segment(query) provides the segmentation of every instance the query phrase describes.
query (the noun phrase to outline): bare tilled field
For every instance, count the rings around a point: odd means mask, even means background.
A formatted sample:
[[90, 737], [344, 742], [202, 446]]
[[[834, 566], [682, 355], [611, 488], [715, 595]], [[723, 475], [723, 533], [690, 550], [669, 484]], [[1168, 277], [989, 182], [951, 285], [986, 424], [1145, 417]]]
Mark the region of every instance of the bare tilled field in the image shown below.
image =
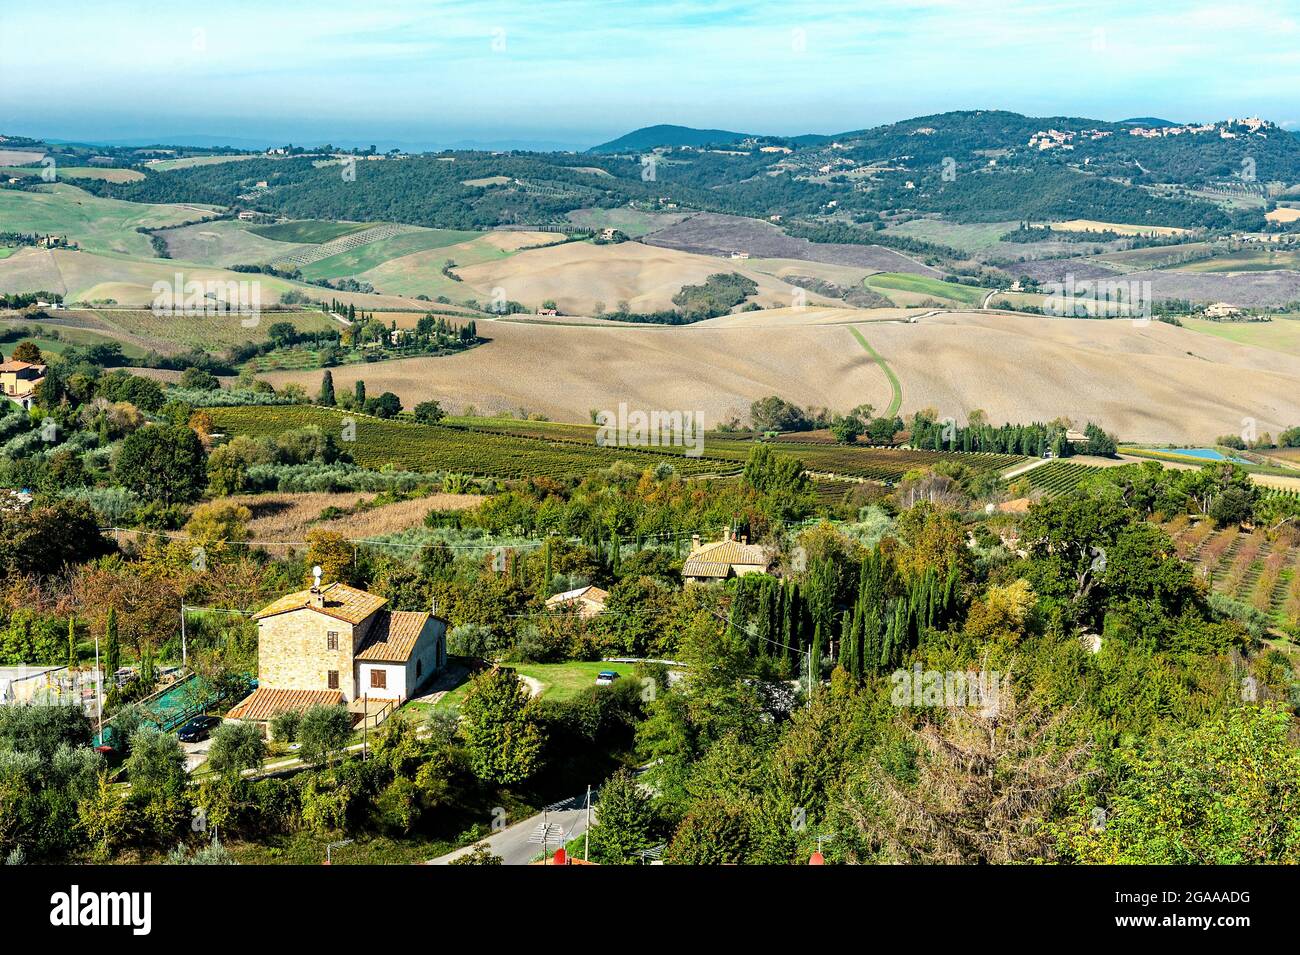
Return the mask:
[[[750, 300], [771, 307], [791, 304], [794, 287], [776, 278], [748, 267], [743, 260], [727, 260], [630, 242], [608, 245], [575, 242], [519, 252], [508, 258], [457, 268], [457, 274], [487, 301], [498, 288], [506, 298], [532, 306], [553, 299], [564, 313], [591, 314], [599, 303], [612, 312], [622, 300], [634, 311], [653, 311], [673, 308], [672, 298], [686, 284], [703, 284], [711, 274], [734, 272], [748, 276], [758, 284], [758, 293]], [[810, 303], [828, 301], [810, 292], [806, 295]]]
[[734, 251], [746, 252], [755, 257], [804, 260], [859, 267], [874, 271], [907, 272], [938, 277], [939, 271], [882, 246], [845, 244], [815, 244], [805, 239], [788, 236], [774, 224], [750, 218], [706, 213], [702, 213], [649, 235], [643, 241], [650, 245], [709, 255], [728, 255]]
[[1120, 277], [1124, 281], [1152, 281], [1152, 295], [1157, 299], [1185, 299], [1204, 302], [1226, 302], [1241, 306], [1284, 305], [1300, 299], [1300, 272], [1287, 270], [1254, 271], [1238, 273], [1202, 273], [1183, 271], [1154, 270], [1127, 274]]
[[[1260, 431], [1278, 432], [1300, 421], [1300, 361], [1290, 356], [1215, 339], [1159, 322], [1141, 328], [1128, 321], [1065, 320], [992, 313], [945, 313], [913, 323], [866, 320], [857, 329], [900, 379], [903, 414], [927, 407], [963, 420], [972, 409], [983, 408], [993, 422], [1047, 420], [1063, 414], [1081, 423], [1092, 419], [1130, 441], [1202, 442], [1240, 429], [1243, 417], [1254, 418]], [[407, 406], [434, 397], [455, 412], [473, 405], [480, 413], [526, 409], [558, 420], [587, 421], [591, 409], [615, 409], [620, 401], [632, 408], [700, 410], [710, 426], [734, 416], [745, 419], [752, 400], [775, 393], [797, 403], [846, 410], [866, 401], [883, 410], [893, 395], [884, 370], [859, 344], [831, 309], [749, 314], [683, 327], [554, 326], [497, 322], [490, 325], [491, 344], [455, 356], [404, 360], [334, 371], [336, 388], [349, 388], [359, 374], [372, 394], [392, 389]], [[275, 384], [295, 380], [314, 392], [319, 373], [269, 374]], [[840, 309], [845, 320], [856, 313]]]
[[267, 541], [302, 542], [310, 529], [323, 529], [352, 538], [366, 538], [394, 533], [421, 524], [429, 510], [462, 510], [475, 508], [484, 498], [479, 495], [439, 494], [380, 506], [322, 520], [322, 513], [328, 508], [351, 509], [361, 502], [375, 498], [375, 494], [363, 492], [335, 493], [279, 493], [233, 497], [232, 501], [249, 508], [253, 517], [248, 526], [253, 539]]

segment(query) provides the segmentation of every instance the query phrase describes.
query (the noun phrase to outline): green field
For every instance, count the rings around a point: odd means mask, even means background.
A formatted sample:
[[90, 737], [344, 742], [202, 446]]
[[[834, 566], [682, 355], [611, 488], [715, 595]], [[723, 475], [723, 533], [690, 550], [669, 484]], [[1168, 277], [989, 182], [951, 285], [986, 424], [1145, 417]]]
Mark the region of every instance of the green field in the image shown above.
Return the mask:
[[1286, 270], [1300, 269], [1300, 251], [1290, 250], [1274, 250], [1263, 248], [1252, 248], [1217, 256], [1176, 266], [1177, 271], [1214, 273]]
[[1300, 318], [1275, 317], [1271, 322], [1217, 322], [1194, 318], [1180, 318], [1184, 327], [1230, 341], [1289, 354], [1300, 356]]
[[[920, 296], [967, 306], [979, 306], [989, 290], [961, 285], [923, 276], [904, 273], [878, 273], [867, 278], [866, 286], [885, 295], [901, 305], [918, 304], [908, 296]], [[890, 295], [891, 292], [904, 295]]]
[[986, 251], [999, 245], [1001, 236], [1016, 229], [1019, 223], [1014, 221], [966, 224], [947, 222], [939, 219], [921, 218], [891, 226], [885, 230], [886, 234], [898, 235], [944, 245], [970, 253]]
[[437, 229], [421, 229], [372, 242], [318, 261], [302, 267], [303, 277], [308, 280], [357, 276], [392, 260], [415, 253], [446, 247], [475, 239], [483, 233], [470, 231]]
[[164, 204], [143, 204], [96, 197], [74, 186], [58, 183], [40, 187], [38, 191], [0, 190], [0, 220], [4, 231], [63, 235], [86, 251], [154, 258], [150, 237], [136, 232], [137, 227], [161, 227], [202, 218], [208, 211], [206, 207]]
[[[91, 179], [115, 182], [126, 182], [137, 181], [144, 178], [144, 174], [132, 169], [99, 167], [77, 167], [57, 166], [57, 179]], [[0, 177], [33, 178], [40, 179], [45, 167], [0, 167]]]
[[320, 244], [371, 227], [373, 223], [352, 223], [321, 220], [297, 220], [288, 222], [248, 227], [248, 231], [261, 237], [281, 242], [305, 244]]
[[266, 157], [260, 154], [251, 154], [249, 155], [229, 155], [185, 157], [160, 161], [149, 165], [148, 168], [155, 171], [164, 171], [225, 163], [229, 162], [274, 157]]
[[[147, 354], [146, 350], [130, 342], [124, 342], [110, 334], [89, 329], [58, 327], [57, 331], [60, 337], [56, 339], [39, 335], [32, 340], [44, 354], [61, 354], [71, 346], [84, 346], [114, 342], [118, 343], [124, 357], [130, 359], [140, 358]], [[13, 323], [5, 322], [0, 328], [7, 327], [11, 324], [20, 324], [46, 331], [54, 327], [23, 321]], [[7, 356], [12, 354], [13, 348], [17, 345], [17, 341], [3, 344], [3, 353]]]

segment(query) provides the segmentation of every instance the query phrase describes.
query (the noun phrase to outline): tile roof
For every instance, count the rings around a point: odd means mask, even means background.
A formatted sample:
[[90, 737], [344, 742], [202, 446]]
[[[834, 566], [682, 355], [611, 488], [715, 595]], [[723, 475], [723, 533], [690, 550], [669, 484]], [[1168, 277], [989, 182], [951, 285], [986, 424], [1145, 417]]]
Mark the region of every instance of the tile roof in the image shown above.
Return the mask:
[[749, 565], [767, 567], [770, 562], [763, 546], [738, 542], [734, 539], [705, 544], [695, 549], [688, 555], [683, 568], [683, 575], [705, 577], [726, 577], [733, 565]]
[[258, 620], [275, 615], [305, 608], [310, 608], [354, 625], [358, 624], [384, 606], [386, 599], [336, 581], [320, 588], [325, 601], [323, 607], [312, 607], [311, 599], [313, 595], [310, 589], [289, 594], [278, 599], [254, 615], [254, 619]]
[[32, 368], [37, 369], [41, 372], [45, 371], [46, 366], [42, 364], [25, 362], [20, 360], [10, 358], [0, 362], [0, 372], [16, 372]]
[[553, 606], [575, 600], [584, 599], [602, 603], [606, 601], [609, 595], [607, 591], [594, 585], [590, 585], [550, 596], [546, 601], [547, 606]]
[[363, 644], [355, 656], [356, 660], [395, 662], [405, 662], [410, 658], [425, 624], [430, 617], [430, 612], [394, 611], [383, 613], [377, 618]]
[[283, 712], [292, 711], [303, 711], [315, 705], [333, 705], [345, 702], [342, 693], [337, 690], [300, 690], [259, 687], [226, 714], [227, 718], [255, 721], [267, 721]]

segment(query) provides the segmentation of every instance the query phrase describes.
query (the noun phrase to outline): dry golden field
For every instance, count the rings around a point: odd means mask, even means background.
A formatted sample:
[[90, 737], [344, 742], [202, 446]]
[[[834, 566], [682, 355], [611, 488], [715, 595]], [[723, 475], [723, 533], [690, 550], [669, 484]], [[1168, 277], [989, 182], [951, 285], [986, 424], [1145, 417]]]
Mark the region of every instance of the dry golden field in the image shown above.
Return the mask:
[[[701, 410], [710, 426], [735, 415], [743, 419], [752, 400], [774, 393], [801, 404], [845, 410], [866, 401], [883, 410], [892, 393], [886, 374], [840, 322], [858, 314], [865, 320], [857, 328], [900, 378], [903, 414], [927, 407], [962, 420], [972, 409], [984, 409], [994, 422], [1044, 420], [1064, 415], [1080, 423], [1095, 420], [1127, 441], [1202, 442], [1241, 430], [1243, 417], [1255, 418], [1257, 429], [1275, 433], [1300, 422], [1300, 359], [1215, 338], [1158, 322], [1139, 327], [1126, 320], [1067, 320], [995, 313], [957, 312], [934, 315], [915, 322], [880, 320], [876, 313], [812, 308], [749, 313], [683, 327], [480, 322], [481, 332], [494, 340], [487, 345], [455, 356], [412, 359], [334, 370], [335, 388], [349, 388], [359, 374], [371, 394], [393, 390], [408, 406], [433, 397], [454, 413], [472, 405], [481, 413], [524, 409], [560, 420], [587, 421], [591, 409], [614, 409], [621, 401], [633, 408]], [[319, 385], [319, 373], [268, 374], [273, 382], [299, 381], [311, 392]]]
[[[534, 306], [553, 299], [564, 313], [591, 315], [599, 302], [612, 312], [621, 300], [628, 303], [632, 311], [653, 311], [672, 308], [672, 297], [686, 284], [702, 284], [711, 274], [737, 272], [758, 282], [759, 292], [750, 299], [768, 308], [790, 305], [795, 287], [751, 267], [744, 261], [695, 254], [630, 242], [606, 245], [577, 242], [520, 252], [508, 259], [466, 266], [456, 270], [464, 283], [477, 289], [483, 300], [490, 300], [493, 289], [502, 289], [506, 298]], [[828, 300], [807, 292], [809, 304]]]

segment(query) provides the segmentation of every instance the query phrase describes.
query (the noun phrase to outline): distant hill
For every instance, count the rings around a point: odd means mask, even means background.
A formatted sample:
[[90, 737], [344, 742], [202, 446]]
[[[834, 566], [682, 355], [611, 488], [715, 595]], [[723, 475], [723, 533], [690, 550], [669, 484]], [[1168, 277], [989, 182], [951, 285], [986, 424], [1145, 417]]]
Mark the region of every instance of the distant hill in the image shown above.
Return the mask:
[[751, 134], [717, 129], [701, 129], [676, 125], [661, 124], [638, 129], [605, 143], [589, 148], [588, 153], [612, 153], [645, 150], [660, 146], [697, 146], [733, 143], [748, 138]]
[[1181, 125], [1172, 121], [1156, 117], [1136, 117], [1125, 119], [1120, 121], [1121, 124], [1126, 125], [1150, 127], [1171, 127]]

